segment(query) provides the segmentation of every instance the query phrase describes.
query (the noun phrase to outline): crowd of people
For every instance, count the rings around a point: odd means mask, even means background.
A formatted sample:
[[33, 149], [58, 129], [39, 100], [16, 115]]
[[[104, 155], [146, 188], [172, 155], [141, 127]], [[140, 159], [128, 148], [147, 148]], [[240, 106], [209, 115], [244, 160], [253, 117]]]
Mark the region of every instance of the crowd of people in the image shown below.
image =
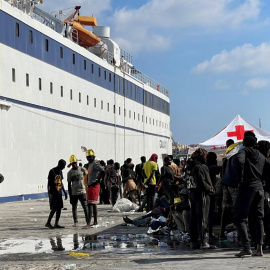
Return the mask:
[[[226, 142], [227, 150], [222, 162], [218, 166], [217, 155], [213, 152], [208, 152], [204, 149], [198, 148], [189, 159], [180, 161], [169, 155], [164, 157], [162, 168], [158, 167], [158, 155], [153, 153], [148, 160], [142, 155], [140, 163], [134, 166], [131, 158], [126, 159], [123, 166], [111, 159], [106, 162], [95, 160], [95, 152], [91, 149], [86, 151], [86, 158], [88, 163], [83, 166], [73, 154], [71, 157], [67, 177], [69, 197], [73, 215], [74, 227], [78, 226], [77, 204], [79, 200], [84, 212], [86, 224], [83, 228], [89, 229], [98, 224], [98, 203], [115, 205], [118, 199], [123, 197], [139, 205], [138, 212], [148, 212], [140, 219], [132, 220], [124, 216], [124, 222], [140, 226], [149, 226], [153, 217], [157, 218], [151, 227], [171, 226], [190, 236], [190, 249], [201, 249], [210, 248], [211, 239], [222, 240], [226, 238], [225, 231], [228, 224], [232, 222], [237, 230], [239, 241], [242, 245], [242, 250], [235, 256], [263, 256], [263, 248], [270, 245], [270, 228], [269, 187], [270, 165], [268, 154], [270, 147], [270, 143], [266, 141], [257, 141], [255, 134], [248, 130], [244, 135], [243, 141], [236, 143], [231, 139]], [[62, 191], [67, 200], [68, 196], [63, 184], [63, 171], [67, 163], [61, 159], [56, 167], [50, 170], [48, 178], [48, 192], [51, 210], [45, 226], [49, 228], [64, 228], [58, 224], [63, 206]], [[217, 236], [212, 229], [215, 224], [220, 225], [220, 232]], [[51, 222], [55, 213], [56, 214], [54, 227]], [[255, 251], [251, 249], [253, 244]]]

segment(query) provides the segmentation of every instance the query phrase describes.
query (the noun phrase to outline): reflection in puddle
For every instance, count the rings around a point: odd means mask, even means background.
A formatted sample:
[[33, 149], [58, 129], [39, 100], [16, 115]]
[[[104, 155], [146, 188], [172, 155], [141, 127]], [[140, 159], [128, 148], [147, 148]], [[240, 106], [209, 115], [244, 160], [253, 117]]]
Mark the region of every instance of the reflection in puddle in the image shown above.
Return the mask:
[[0, 255], [4, 254], [25, 253], [47, 253], [60, 252], [66, 250], [72, 250], [74, 247], [74, 242], [71, 236], [57, 236], [53, 238], [38, 238], [32, 237], [20, 239], [12, 239], [2, 240], [0, 243]]
[[50, 237], [51, 249], [54, 251], [64, 251], [65, 249], [62, 245], [62, 239], [60, 237], [56, 237], [56, 242], [55, 239], [51, 238]]
[[[146, 234], [142, 234], [104, 235], [86, 235], [77, 233], [72, 235], [62, 236], [57, 236], [50, 238], [39, 238], [39, 239], [31, 237], [22, 239], [8, 239], [0, 242], [0, 254], [17, 253], [43, 253], [66, 252], [70, 251], [90, 253], [98, 252], [113, 253], [130, 253], [138, 252], [142, 253], [161, 252], [165, 253], [170, 252], [175, 249], [189, 250], [189, 244], [185, 242], [181, 242], [174, 240], [172, 240], [170, 236], [164, 236], [156, 235], [150, 236]], [[233, 244], [227, 241], [223, 242], [218, 242], [214, 244], [220, 247], [233, 247]]]

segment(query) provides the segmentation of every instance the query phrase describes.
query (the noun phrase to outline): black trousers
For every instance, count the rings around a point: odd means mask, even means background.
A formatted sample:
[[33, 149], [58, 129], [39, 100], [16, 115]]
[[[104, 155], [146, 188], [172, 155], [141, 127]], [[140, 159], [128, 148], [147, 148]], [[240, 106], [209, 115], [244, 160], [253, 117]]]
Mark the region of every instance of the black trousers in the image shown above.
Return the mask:
[[100, 186], [100, 197], [99, 195], [100, 204], [110, 204], [109, 198], [110, 198], [109, 190], [105, 187], [104, 181], [101, 181]]
[[174, 203], [174, 198], [176, 197], [176, 193], [175, 195], [173, 188], [174, 186], [169, 184], [163, 183], [162, 182], [162, 187], [165, 191], [166, 195], [169, 200], [170, 205], [173, 205]]
[[191, 210], [190, 208], [190, 220], [189, 229], [191, 241], [193, 243], [198, 243], [198, 240], [203, 246], [207, 241], [206, 237], [206, 233], [208, 229], [208, 218], [210, 203], [209, 195], [205, 195], [201, 190], [197, 189], [191, 189], [190, 192], [189, 198]]
[[70, 199], [71, 199], [70, 203], [72, 204], [72, 210], [74, 223], [76, 223], [78, 222], [77, 207], [78, 201], [80, 201], [82, 207], [85, 215], [85, 219], [87, 224], [88, 224], [88, 210], [87, 205], [88, 203], [86, 194], [84, 193], [85, 194], [76, 195], [72, 195]]
[[151, 211], [153, 209], [154, 203], [155, 191], [156, 185], [148, 185], [147, 190], [146, 188], [147, 202], [147, 212]]
[[188, 210], [183, 210], [182, 212], [174, 211], [173, 210], [172, 215], [174, 220], [181, 232], [185, 232], [183, 233], [189, 232], [190, 216], [190, 211]]
[[249, 225], [249, 229], [251, 237], [255, 244], [263, 244], [263, 238], [264, 228], [263, 224], [264, 210], [264, 192], [262, 187], [257, 187], [257, 188], [245, 186], [238, 189], [234, 209], [234, 223], [237, 228], [240, 239], [244, 249], [249, 251], [250, 247], [248, 236], [247, 224]]
[[222, 206], [221, 225], [220, 237], [225, 237], [225, 231], [226, 225], [227, 225], [232, 222], [233, 218], [233, 210], [236, 198], [237, 193], [237, 189], [235, 188], [223, 186], [223, 199]]
[[116, 187], [111, 187], [110, 190], [110, 194], [111, 202], [112, 206], [114, 206], [117, 200], [118, 196], [119, 189], [116, 185]]
[[208, 228], [209, 236], [212, 236], [213, 234], [213, 226], [214, 220], [215, 204], [215, 195], [209, 195], [210, 203], [208, 218]]
[[270, 243], [270, 212], [269, 197], [270, 197], [268, 192], [264, 191], [264, 219], [263, 219], [265, 235], [265, 243], [263, 243], [269, 247]]

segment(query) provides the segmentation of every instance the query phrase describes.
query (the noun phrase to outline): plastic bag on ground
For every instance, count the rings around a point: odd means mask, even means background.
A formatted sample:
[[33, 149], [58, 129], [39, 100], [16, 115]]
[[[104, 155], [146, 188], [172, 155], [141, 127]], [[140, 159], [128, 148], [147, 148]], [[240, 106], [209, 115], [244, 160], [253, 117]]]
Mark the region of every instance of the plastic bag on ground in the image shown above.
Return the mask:
[[191, 242], [190, 241], [190, 237], [189, 233], [185, 233], [182, 237], [183, 241], [187, 243]]
[[227, 240], [229, 240], [231, 242], [237, 242], [238, 236], [238, 235], [237, 231], [234, 231], [230, 232], [226, 234]]
[[137, 204], [133, 203], [132, 204], [130, 211], [133, 213], [138, 209], [139, 209], [139, 206]]
[[166, 222], [167, 220], [168, 219], [163, 216], [160, 216], [157, 220], [162, 222]]
[[155, 230], [153, 230], [150, 226], [147, 232], [147, 234], [151, 234], [159, 231], [160, 229], [160, 227]]
[[136, 206], [137, 208], [139, 207], [135, 204], [134, 204], [129, 200], [125, 198], [121, 198], [116, 201], [116, 203], [113, 208], [113, 211], [118, 212], [128, 212], [132, 210], [136, 210]]

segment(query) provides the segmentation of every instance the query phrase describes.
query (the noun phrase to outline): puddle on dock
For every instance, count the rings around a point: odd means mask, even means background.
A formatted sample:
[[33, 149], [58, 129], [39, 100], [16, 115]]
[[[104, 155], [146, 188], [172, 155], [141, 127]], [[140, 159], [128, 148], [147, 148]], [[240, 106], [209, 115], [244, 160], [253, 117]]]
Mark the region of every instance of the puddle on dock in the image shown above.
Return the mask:
[[[141, 234], [105, 235], [95, 235], [75, 234], [73, 235], [63, 235], [50, 238], [36, 238], [32, 237], [20, 239], [8, 239], [0, 241], [0, 255], [6, 254], [25, 253], [42, 253], [69, 252], [71, 251], [83, 253], [95, 253], [95, 251], [107, 253], [136, 253], [147, 254], [156, 252], [169, 253], [173, 250], [180, 249], [185, 250], [189, 250], [189, 242], [174, 240], [171, 236], [153, 235]], [[218, 247], [223, 248], [233, 247], [233, 244], [228, 241], [220, 242], [216, 241], [215, 245]]]

